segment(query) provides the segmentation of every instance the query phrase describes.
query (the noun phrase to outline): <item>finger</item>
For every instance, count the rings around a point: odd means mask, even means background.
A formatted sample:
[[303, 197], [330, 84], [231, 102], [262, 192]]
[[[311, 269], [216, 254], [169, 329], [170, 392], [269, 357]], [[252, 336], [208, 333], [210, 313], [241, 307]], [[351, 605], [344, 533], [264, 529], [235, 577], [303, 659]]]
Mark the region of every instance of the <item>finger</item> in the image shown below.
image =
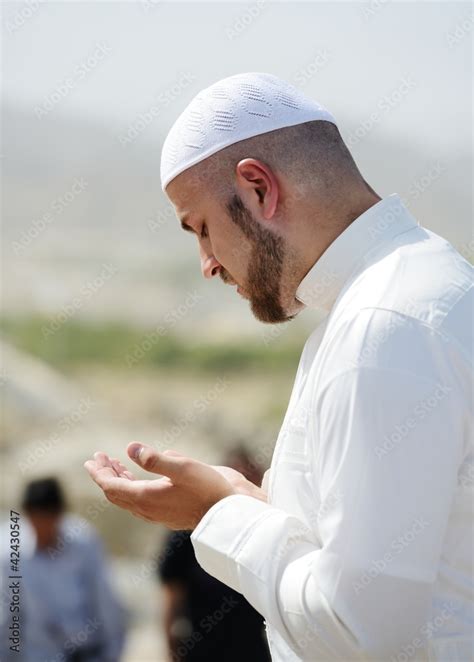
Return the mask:
[[120, 476], [123, 472], [123, 470], [118, 459], [114, 458], [110, 458], [110, 461], [113, 468], [116, 473], [117, 476]]
[[114, 458], [110, 458], [105, 452], [98, 452], [94, 453], [94, 458], [93, 462], [95, 463], [96, 468], [111, 468], [116, 476], [123, 476], [130, 480], [134, 478], [132, 473], [128, 472], [129, 475], [124, 476], [124, 472], [123, 470], [127, 471], [125, 467], [118, 460]]
[[170, 450], [167, 450], [163, 451], [163, 455], [179, 457], [183, 457], [185, 456], [174, 450], [168, 449]]
[[125, 477], [130, 480], [134, 480], [135, 478], [132, 473], [128, 470], [122, 462], [115, 458], [111, 458], [112, 465], [116, 472], [119, 477]]
[[182, 480], [187, 467], [192, 461], [184, 456], [161, 453], [149, 446], [144, 445], [137, 442], [133, 442], [127, 447], [127, 452], [130, 458], [139, 466], [150, 472], [167, 476], [174, 482]]
[[94, 459], [98, 466], [103, 467], [112, 467], [111, 461], [109, 457], [106, 453], [99, 451], [94, 453]]
[[[126, 501], [131, 501], [139, 495], [140, 484], [144, 481], [139, 481], [125, 480], [117, 476], [113, 467], [101, 466], [95, 461], [90, 460], [85, 462], [84, 466], [94, 481], [104, 492], [107, 498], [114, 497], [122, 498]], [[133, 485], [135, 489], [131, 489]]]
[[112, 466], [108, 466], [102, 463], [98, 460], [94, 459], [95, 460], [89, 460], [84, 463], [84, 466], [87, 470], [92, 478], [95, 480], [95, 476], [100, 472], [101, 472], [112, 477], [117, 477], [114, 469]]

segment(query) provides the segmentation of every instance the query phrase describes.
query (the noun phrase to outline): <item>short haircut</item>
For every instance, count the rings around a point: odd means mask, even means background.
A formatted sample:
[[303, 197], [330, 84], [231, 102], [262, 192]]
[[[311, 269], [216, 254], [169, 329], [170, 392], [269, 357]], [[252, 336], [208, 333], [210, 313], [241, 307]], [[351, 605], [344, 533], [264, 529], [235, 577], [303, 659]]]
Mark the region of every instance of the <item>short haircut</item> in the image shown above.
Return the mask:
[[284, 174], [303, 192], [321, 194], [329, 198], [340, 195], [342, 183], [350, 180], [365, 183], [361, 174], [336, 125], [327, 121], [316, 120], [258, 135], [231, 145], [192, 167], [195, 186], [209, 188], [220, 197], [228, 198], [233, 192], [233, 182], [236, 164], [242, 159], [250, 157], [263, 161], [275, 171]]
[[22, 508], [27, 512], [31, 512], [51, 514], [60, 514], [66, 510], [66, 504], [62, 488], [58, 480], [52, 477], [30, 481], [25, 487], [22, 500]]

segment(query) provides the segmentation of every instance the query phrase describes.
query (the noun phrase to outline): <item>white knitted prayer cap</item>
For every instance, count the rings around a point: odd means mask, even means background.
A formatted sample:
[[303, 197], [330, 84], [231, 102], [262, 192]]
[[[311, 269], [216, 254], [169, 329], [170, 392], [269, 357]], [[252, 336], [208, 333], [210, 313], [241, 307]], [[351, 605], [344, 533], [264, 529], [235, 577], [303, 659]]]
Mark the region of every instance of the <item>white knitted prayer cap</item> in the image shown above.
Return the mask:
[[295, 87], [273, 75], [265, 73], [242, 73], [220, 80], [197, 94], [172, 126], [164, 142], [161, 159], [161, 181], [163, 190], [179, 174], [215, 153], [230, 145], [248, 138], [286, 127], [315, 120], [323, 120], [336, 124], [334, 117], [322, 106], [306, 96]]

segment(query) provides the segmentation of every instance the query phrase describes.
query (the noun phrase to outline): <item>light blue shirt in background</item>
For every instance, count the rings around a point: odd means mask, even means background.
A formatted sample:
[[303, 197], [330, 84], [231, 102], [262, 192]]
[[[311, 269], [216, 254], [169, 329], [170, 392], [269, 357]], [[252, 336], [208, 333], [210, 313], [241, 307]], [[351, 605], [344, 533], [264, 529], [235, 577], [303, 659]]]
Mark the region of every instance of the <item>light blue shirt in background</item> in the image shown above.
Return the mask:
[[125, 613], [112, 589], [102, 543], [95, 531], [87, 521], [75, 515], [65, 515], [62, 520], [57, 545], [45, 550], [37, 550], [34, 533], [25, 516], [21, 518], [20, 562], [21, 584], [20, 604], [21, 632], [20, 654], [9, 650], [10, 643], [8, 627], [10, 623], [8, 579], [10, 573], [8, 563], [8, 522], [2, 526], [2, 613], [0, 625], [1, 642], [0, 647], [2, 662], [13, 660], [24, 662], [66, 662], [72, 653], [83, 647], [101, 647], [100, 652], [88, 654], [88, 662], [115, 662], [120, 659], [125, 637]]

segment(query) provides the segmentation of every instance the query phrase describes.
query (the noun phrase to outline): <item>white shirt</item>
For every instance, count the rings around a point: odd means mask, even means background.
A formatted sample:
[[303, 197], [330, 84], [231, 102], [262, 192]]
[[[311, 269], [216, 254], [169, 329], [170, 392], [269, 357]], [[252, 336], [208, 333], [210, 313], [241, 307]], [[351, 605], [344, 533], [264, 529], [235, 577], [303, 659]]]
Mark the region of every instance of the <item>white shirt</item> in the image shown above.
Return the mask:
[[273, 660], [278, 662], [328, 660], [420, 660], [465, 661], [473, 659], [472, 501], [474, 477], [472, 438], [472, 268], [447, 241], [419, 226], [395, 193], [367, 210], [334, 241], [301, 282], [296, 295], [306, 306], [326, 310], [326, 318], [305, 343], [289, 405], [275, 448], [269, 476], [268, 504], [244, 495], [231, 495], [212, 506], [191, 535], [197, 558], [207, 572], [243, 594], [265, 618]]

